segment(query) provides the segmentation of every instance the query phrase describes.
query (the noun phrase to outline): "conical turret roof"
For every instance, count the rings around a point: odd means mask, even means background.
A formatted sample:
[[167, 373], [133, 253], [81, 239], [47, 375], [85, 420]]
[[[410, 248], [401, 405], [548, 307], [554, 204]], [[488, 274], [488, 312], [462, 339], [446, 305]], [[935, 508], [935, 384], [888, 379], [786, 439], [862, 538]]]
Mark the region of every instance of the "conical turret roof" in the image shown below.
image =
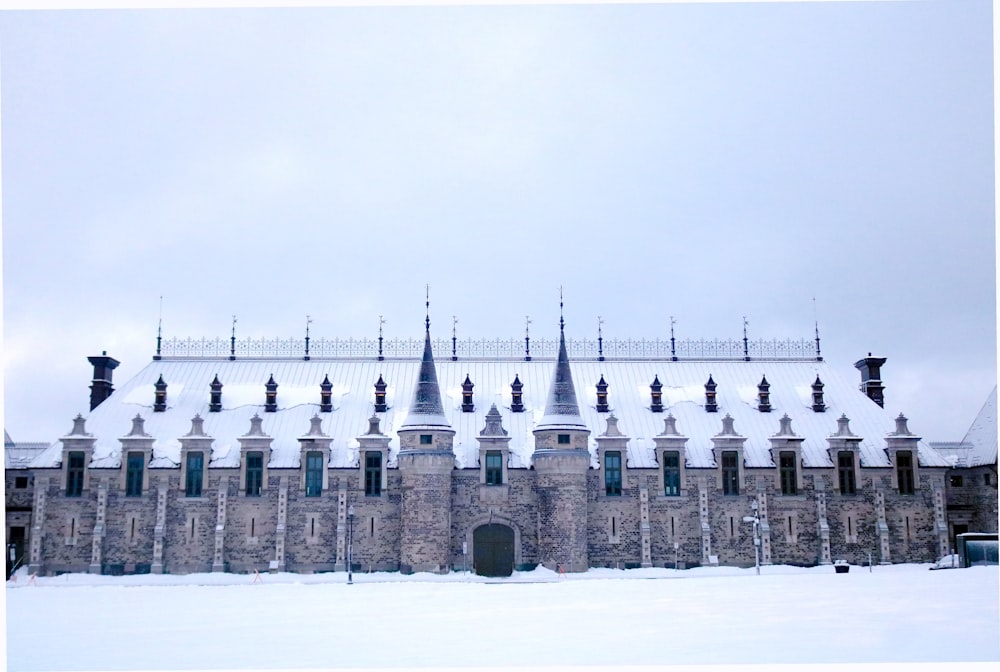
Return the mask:
[[443, 407], [431, 345], [431, 341], [428, 327], [425, 337], [424, 351], [417, 381], [415, 385], [409, 412], [400, 429], [431, 426], [449, 428], [451, 427], [444, 415]]
[[586, 425], [580, 415], [575, 388], [569, 364], [564, 334], [561, 329], [558, 356], [552, 381], [550, 385], [544, 416], [534, 430], [566, 428], [586, 429]]

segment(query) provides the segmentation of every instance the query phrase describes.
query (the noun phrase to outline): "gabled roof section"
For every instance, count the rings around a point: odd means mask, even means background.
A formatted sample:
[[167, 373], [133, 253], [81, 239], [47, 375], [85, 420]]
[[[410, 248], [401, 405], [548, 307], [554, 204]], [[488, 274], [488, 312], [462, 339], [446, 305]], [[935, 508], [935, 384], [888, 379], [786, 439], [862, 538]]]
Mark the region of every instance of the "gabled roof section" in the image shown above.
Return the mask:
[[451, 427], [444, 414], [437, 374], [432, 352], [431, 342], [428, 325], [425, 338], [424, 351], [408, 415], [399, 430], [403, 430], [424, 427]]
[[550, 386], [544, 414], [535, 429], [539, 431], [548, 429], [569, 428], [586, 429], [586, 425], [580, 414], [576, 393], [568, 358], [564, 335], [561, 330], [559, 349], [554, 373]]
[[967, 433], [962, 442], [971, 446], [967, 459], [967, 466], [972, 467], [997, 464], [998, 450], [997, 387], [995, 386]]

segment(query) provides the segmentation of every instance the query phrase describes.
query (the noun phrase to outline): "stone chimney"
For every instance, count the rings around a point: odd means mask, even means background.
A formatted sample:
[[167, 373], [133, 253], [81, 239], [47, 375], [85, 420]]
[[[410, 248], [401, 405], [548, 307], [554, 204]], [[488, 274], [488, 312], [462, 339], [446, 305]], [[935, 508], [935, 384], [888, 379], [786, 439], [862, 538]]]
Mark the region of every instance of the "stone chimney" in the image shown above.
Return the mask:
[[90, 410], [93, 410], [112, 394], [114, 389], [112, 383], [113, 370], [121, 363], [108, 355], [106, 351], [102, 351], [102, 355], [89, 357], [88, 360], [94, 367], [91, 389]]
[[862, 382], [859, 389], [865, 393], [872, 400], [881, 407], [884, 407], [883, 387], [880, 374], [880, 367], [886, 362], [886, 358], [877, 358], [868, 353], [867, 357], [856, 362], [854, 366], [861, 372]]

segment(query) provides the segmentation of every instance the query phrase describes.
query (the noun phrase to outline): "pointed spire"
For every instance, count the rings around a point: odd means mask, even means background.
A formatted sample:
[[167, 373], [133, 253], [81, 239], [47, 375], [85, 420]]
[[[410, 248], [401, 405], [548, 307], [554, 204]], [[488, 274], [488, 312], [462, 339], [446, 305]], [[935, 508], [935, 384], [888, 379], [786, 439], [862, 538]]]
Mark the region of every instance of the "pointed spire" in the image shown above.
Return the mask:
[[[561, 314], [560, 319], [560, 336], [558, 356], [552, 381], [550, 385], [545, 412], [536, 430], [567, 426], [585, 428], [586, 426], [580, 414], [575, 389], [569, 364], [564, 332], [564, 322]], [[560, 300], [560, 308], [562, 311], [562, 300]]]
[[424, 351], [417, 380], [415, 385], [409, 413], [401, 429], [418, 426], [432, 426], [451, 427], [445, 416], [433, 357], [429, 327], [429, 312], [425, 322], [426, 327]]

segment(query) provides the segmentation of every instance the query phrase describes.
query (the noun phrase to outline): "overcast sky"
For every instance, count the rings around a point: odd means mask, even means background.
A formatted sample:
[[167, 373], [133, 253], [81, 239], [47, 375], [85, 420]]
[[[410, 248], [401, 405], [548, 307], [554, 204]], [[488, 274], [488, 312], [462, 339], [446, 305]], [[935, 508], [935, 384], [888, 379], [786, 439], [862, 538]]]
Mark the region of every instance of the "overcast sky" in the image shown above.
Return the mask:
[[992, 13], [989, 0], [824, 3], [10, 12], [0, 13], [5, 427], [17, 441], [53, 440], [69, 432], [73, 415], [87, 412], [92, 369], [85, 358], [105, 350], [122, 362], [114, 377], [119, 385], [147, 364], [154, 352], [161, 297], [164, 337], [228, 337], [236, 313], [238, 337], [302, 337], [308, 313], [313, 337], [376, 337], [381, 314], [388, 337], [422, 337], [425, 283], [431, 286], [432, 334], [449, 338], [454, 314], [459, 337], [521, 337], [529, 314], [533, 338], [558, 335], [559, 287], [564, 287], [567, 336], [595, 338], [600, 315], [605, 338], [669, 337], [671, 315], [679, 338], [741, 338], [744, 314], [753, 338], [811, 338], [818, 319], [824, 357], [843, 375], [861, 381], [852, 363], [870, 352], [889, 359], [883, 370], [887, 410], [909, 415], [911, 430], [929, 440], [960, 440], [996, 382]]

